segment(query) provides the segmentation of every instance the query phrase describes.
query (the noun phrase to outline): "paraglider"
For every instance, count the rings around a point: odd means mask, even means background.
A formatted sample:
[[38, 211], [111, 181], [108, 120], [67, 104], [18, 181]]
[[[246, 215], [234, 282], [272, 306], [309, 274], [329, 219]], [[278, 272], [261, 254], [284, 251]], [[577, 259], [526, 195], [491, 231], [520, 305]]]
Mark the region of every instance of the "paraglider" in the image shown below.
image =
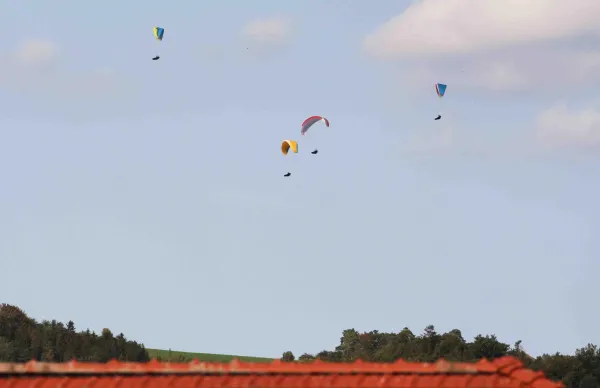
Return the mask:
[[312, 116], [308, 118], [302, 123], [301, 132], [302, 135], [305, 135], [309, 128], [315, 124], [316, 123], [322, 121], [325, 123], [326, 127], [330, 126], [329, 122], [325, 117], [319, 116]]
[[[281, 150], [283, 154], [284, 155], [288, 155], [288, 154], [290, 150], [291, 149], [293, 153], [298, 153], [298, 145], [296, 141], [292, 140], [284, 140], [281, 145]], [[289, 171], [288, 173], [283, 176], [288, 178], [291, 174]]]
[[[153, 31], [155, 37], [159, 42], [163, 40], [164, 32], [164, 28], [159, 27], [155, 27], [154, 26]], [[159, 59], [160, 57], [157, 55], [151, 60], [155, 61]]]
[[[435, 89], [438, 96], [441, 100], [444, 96], [447, 88], [447, 85], [446, 84], [436, 83], [435, 85]], [[437, 120], [441, 119], [441, 114], [438, 113], [438, 116], [433, 120]]]
[[311, 154], [315, 155], [319, 152], [318, 151], [316, 148], [315, 150], [311, 152]]
[[281, 150], [284, 155], [287, 155], [290, 149], [294, 152], [292, 153], [298, 153], [298, 145], [296, 141], [292, 140], [284, 140], [281, 145]]

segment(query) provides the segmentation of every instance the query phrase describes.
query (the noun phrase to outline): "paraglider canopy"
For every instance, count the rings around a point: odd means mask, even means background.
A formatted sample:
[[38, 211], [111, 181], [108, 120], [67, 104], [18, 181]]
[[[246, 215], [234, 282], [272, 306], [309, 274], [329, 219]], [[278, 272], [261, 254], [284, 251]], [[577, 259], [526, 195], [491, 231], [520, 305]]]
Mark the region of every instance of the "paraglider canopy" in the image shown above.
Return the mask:
[[303, 136], [307, 132], [310, 127], [316, 123], [322, 121], [325, 123], [326, 127], [329, 127], [329, 122], [325, 117], [319, 116], [312, 116], [308, 118], [302, 123], [301, 133]]
[[159, 27], [154, 27], [153, 30], [155, 38], [161, 41], [163, 40], [164, 30], [163, 28]]
[[435, 86], [436, 92], [437, 94], [440, 98], [444, 96], [446, 91], [447, 85], [439, 83], [436, 83]]
[[295, 153], [298, 153], [298, 145], [296, 141], [292, 140], [284, 140], [281, 145], [281, 150], [284, 155], [287, 155], [290, 149]]

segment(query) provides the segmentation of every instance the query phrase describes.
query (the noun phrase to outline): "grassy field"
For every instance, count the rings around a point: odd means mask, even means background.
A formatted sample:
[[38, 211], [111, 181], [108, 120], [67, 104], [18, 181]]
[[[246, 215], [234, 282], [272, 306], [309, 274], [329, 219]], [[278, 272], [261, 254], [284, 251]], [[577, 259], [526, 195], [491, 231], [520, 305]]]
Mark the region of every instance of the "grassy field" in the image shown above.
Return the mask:
[[216, 362], [228, 362], [237, 357], [240, 361], [249, 362], [270, 362], [274, 359], [259, 357], [240, 356], [232, 355], [197, 353], [192, 353], [176, 351], [155, 349], [146, 349], [152, 358], [160, 358], [161, 361], [184, 362], [188, 362], [194, 359], [198, 359], [199, 361]]

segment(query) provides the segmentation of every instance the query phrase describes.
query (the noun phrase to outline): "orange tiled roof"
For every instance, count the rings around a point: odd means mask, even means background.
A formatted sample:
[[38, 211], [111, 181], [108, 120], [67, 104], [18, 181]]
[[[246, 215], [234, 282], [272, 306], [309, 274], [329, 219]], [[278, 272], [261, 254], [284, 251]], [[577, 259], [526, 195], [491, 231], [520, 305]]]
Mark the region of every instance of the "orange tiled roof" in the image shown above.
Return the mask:
[[474, 363], [449, 362], [442, 360], [435, 363], [414, 363], [400, 360], [390, 364], [357, 362], [353, 363], [328, 363], [317, 361], [310, 363], [283, 363], [277, 360], [271, 363], [245, 363], [235, 360], [229, 363], [208, 363], [195, 360], [189, 363], [175, 363], [152, 361], [148, 363], [131, 363], [112, 361], [105, 364], [76, 362], [58, 364], [32, 361], [24, 364], [0, 363], [0, 388], [221, 388], [431, 388], [564, 388], [563, 384], [547, 379], [543, 373], [525, 369], [518, 359], [511, 357], [503, 357], [492, 362], [485, 360]]

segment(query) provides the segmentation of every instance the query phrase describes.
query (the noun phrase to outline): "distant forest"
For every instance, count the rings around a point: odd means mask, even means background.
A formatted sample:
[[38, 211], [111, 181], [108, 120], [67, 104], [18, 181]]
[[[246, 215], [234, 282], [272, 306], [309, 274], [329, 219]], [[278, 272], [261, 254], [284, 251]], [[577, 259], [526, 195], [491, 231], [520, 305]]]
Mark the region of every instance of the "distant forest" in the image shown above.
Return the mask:
[[[543, 371], [548, 378], [561, 381], [569, 388], [600, 388], [600, 351], [596, 345], [589, 344], [570, 355], [556, 353], [532, 357], [525, 352], [519, 340], [513, 346], [502, 342], [493, 335], [478, 335], [471, 341], [465, 340], [458, 328], [442, 334], [436, 331], [434, 326], [427, 326], [422, 334], [416, 335], [406, 327], [398, 333], [383, 333], [376, 331], [361, 333], [353, 329], [344, 330], [339, 345], [333, 350], [324, 350], [316, 354], [305, 353], [297, 358], [289, 351], [283, 353], [282, 362], [309, 362], [315, 359], [332, 362], [350, 362], [360, 359], [373, 362], [392, 362], [400, 358], [409, 361], [432, 362], [442, 358], [452, 361], [474, 361], [482, 358], [493, 359], [508, 355], [516, 356], [529, 368]], [[58, 362], [65, 362], [73, 360], [93, 362], [104, 362], [114, 359], [125, 361], [148, 362], [150, 357], [143, 344], [129, 340], [121, 333], [115, 336], [107, 327], [99, 334], [87, 330], [78, 332], [73, 321], [64, 324], [55, 320], [38, 322], [28, 316], [18, 307], [6, 304], [0, 304], [0, 362], [25, 362], [31, 360]], [[178, 354], [177, 359], [163, 360], [185, 362], [192, 360]]]
[[109, 329], [103, 329], [100, 335], [89, 330], [77, 332], [73, 321], [64, 324], [55, 320], [38, 322], [28, 316], [18, 307], [6, 304], [0, 304], [0, 361], [7, 362], [25, 362], [31, 360], [54, 362], [66, 362], [74, 359], [80, 361], [106, 362], [113, 358], [122, 361], [133, 361], [146, 362], [150, 359], [144, 346], [134, 341], [127, 340], [122, 333], [115, 336]]
[[460, 330], [455, 329], [443, 334], [438, 333], [433, 325], [425, 327], [423, 334], [416, 335], [406, 327], [398, 333], [383, 333], [376, 330], [370, 332], [360, 333], [354, 329], [343, 330], [339, 345], [332, 351], [325, 350], [315, 354], [303, 354], [297, 358], [289, 351], [283, 353], [281, 360], [289, 362], [295, 361], [306, 362], [316, 359], [335, 362], [351, 362], [359, 359], [372, 362], [392, 362], [398, 359], [421, 362], [434, 362], [440, 358], [450, 361], [475, 361], [485, 358], [490, 360], [509, 355], [519, 358], [525, 366], [531, 369], [543, 371], [548, 378], [562, 381], [568, 388], [598, 388], [600, 381], [600, 351], [596, 345], [591, 344], [576, 350], [574, 355], [568, 355], [557, 353], [533, 357], [526, 353], [522, 346], [522, 340], [512, 345], [499, 341], [495, 335], [478, 335], [470, 342], [464, 339]]

